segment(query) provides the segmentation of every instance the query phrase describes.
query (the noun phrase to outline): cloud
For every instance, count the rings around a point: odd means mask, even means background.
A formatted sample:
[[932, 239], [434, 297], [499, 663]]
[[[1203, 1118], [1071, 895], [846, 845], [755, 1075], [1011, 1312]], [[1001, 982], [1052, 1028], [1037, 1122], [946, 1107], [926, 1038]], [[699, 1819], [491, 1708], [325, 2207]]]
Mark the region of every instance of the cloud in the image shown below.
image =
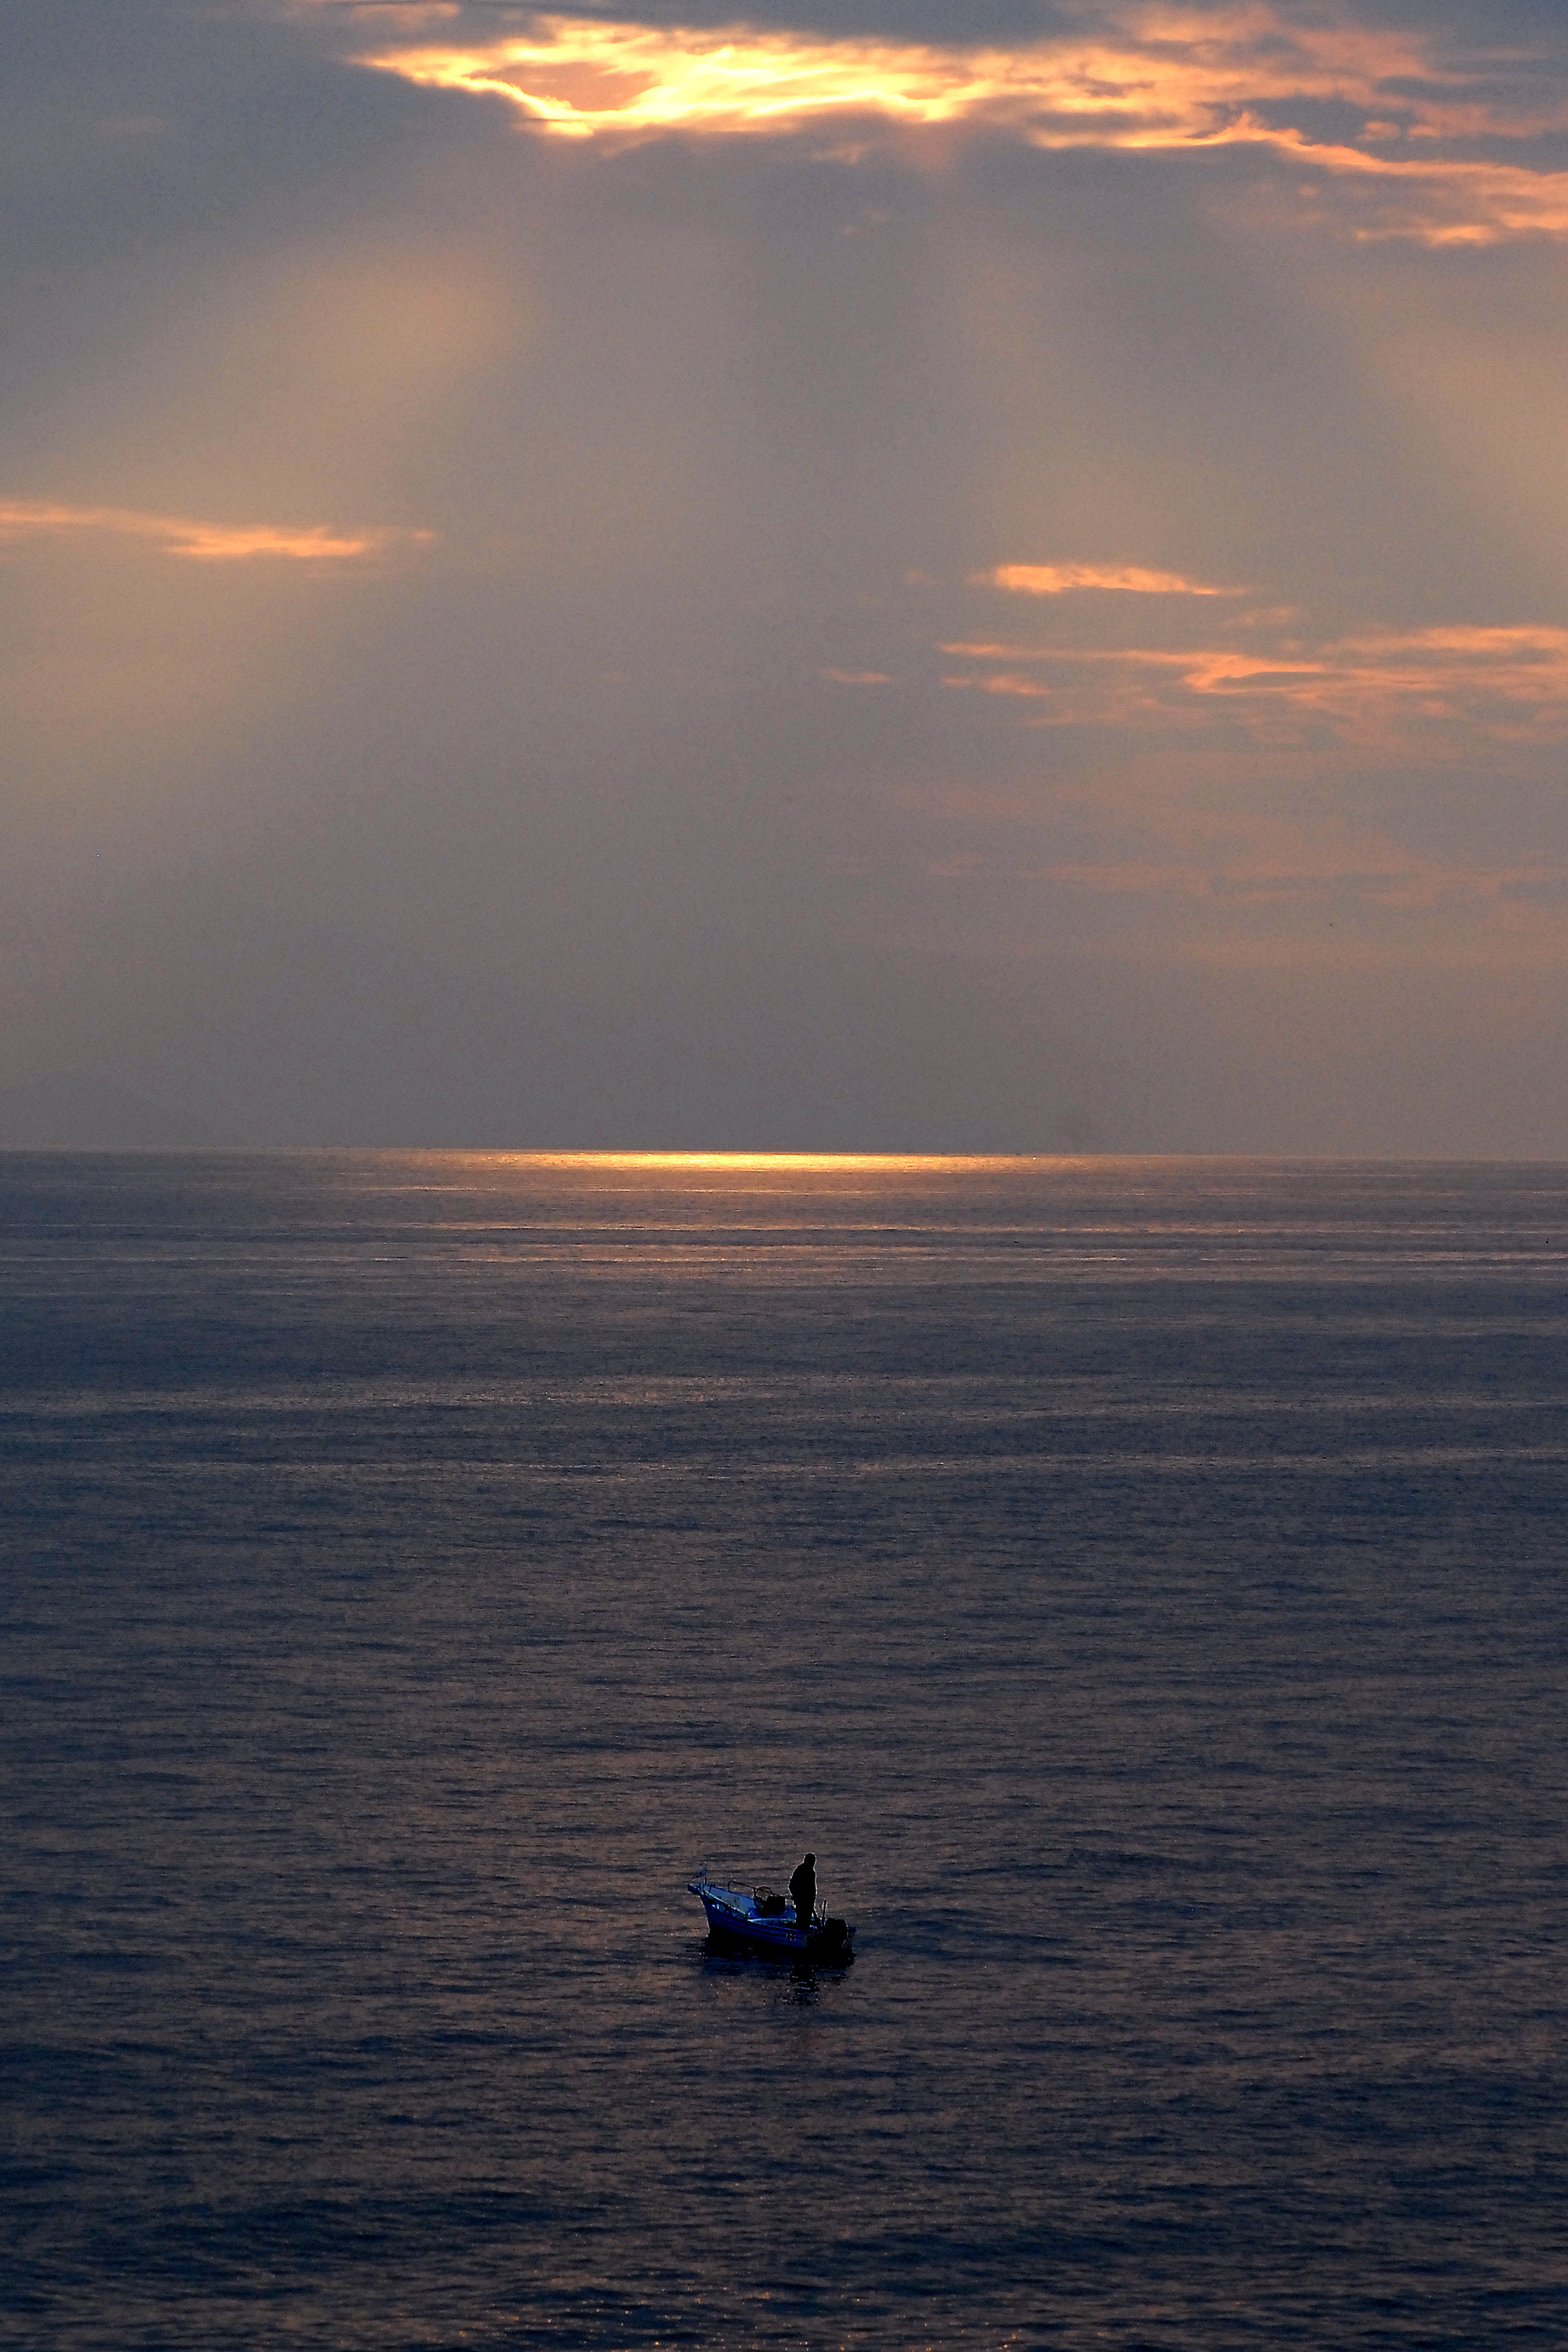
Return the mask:
[[1093, 590], [1140, 594], [1175, 594], [1207, 597], [1237, 595], [1246, 592], [1194, 581], [1182, 575], [1120, 565], [1011, 563], [974, 576], [975, 584], [988, 584], [1007, 591], [1050, 597], [1078, 590]]
[[201, 562], [229, 562], [267, 558], [317, 563], [361, 562], [393, 546], [428, 544], [434, 535], [429, 531], [372, 529], [344, 532], [327, 525], [283, 526], [269, 524], [233, 525], [106, 506], [71, 506], [40, 501], [0, 500], [0, 545], [27, 538], [69, 536], [91, 531], [150, 541], [167, 554]]
[[1568, 93], [1537, 58], [1507, 43], [1460, 56], [1440, 28], [1368, 25], [1334, 11], [1304, 21], [1284, 5], [1241, 0], [1216, 9], [1135, 4], [1081, 12], [1071, 30], [1009, 47], [844, 37], [736, 25], [706, 28], [502, 9], [516, 29], [496, 31], [496, 11], [375, 11], [376, 39], [355, 61], [428, 87], [504, 100], [543, 133], [574, 140], [641, 139], [661, 135], [778, 136], [839, 123], [911, 132], [969, 128], [1010, 135], [1039, 148], [1189, 155], [1238, 146], [1269, 153], [1312, 182], [1292, 194], [1308, 209], [1326, 193], [1341, 205], [1348, 234], [1447, 244], [1568, 236], [1568, 173], [1543, 161], [1540, 143], [1568, 131]]
[[1568, 865], [1560, 858], [1499, 856], [1479, 844], [1420, 845], [1396, 826], [1351, 820], [1343, 809], [1300, 790], [1272, 809], [1213, 793], [1213, 769], [1200, 790], [1166, 762], [1156, 772], [1118, 763], [1099, 773], [1092, 784], [987, 806], [969, 793], [933, 794], [924, 810], [939, 844], [924, 870], [954, 898], [977, 908], [1019, 887], [1052, 894], [1057, 917], [1147, 938], [1154, 925], [1204, 951], [1247, 938], [1256, 945], [1312, 936], [1327, 950], [1419, 933], [1448, 946], [1507, 941], [1561, 958], [1568, 943]]
[[1450, 761], [1476, 745], [1543, 744], [1568, 739], [1568, 629], [1549, 625], [1489, 627], [1446, 625], [1411, 631], [1375, 630], [1317, 645], [1293, 637], [1260, 646], [1021, 646], [964, 640], [945, 643], [940, 652], [973, 666], [944, 674], [942, 685], [1033, 705], [1033, 723], [1079, 726], [1193, 728], [1224, 714], [1257, 742], [1300, 741], [1312, 727], [1323, 727], [1367, 752], [1401, 756], [1419, 736], [1428, 754]]
[[1176, 898], [1244, 906], [1341, 903], [1368, 910], [1517, 913], [1560, 934], [1568, 897], [1568, 867], [1549, 866], [1480, 866], [1421, 856], [1383, 839], [1354, 842], [1337, 856], [1301, 842], [1295, 857], [1239, 853], [1207, 863], [1190, 859], [1163, 863], [1152, 859], [1051, 864], [1029, 868], [1030, 879], [1102, 897], [1145, 899]]
[[17, 539], [59, 539], [84, 531], [107, 531], [119, 539], [149, 539], [167, 555], [180, 555], [204, 564], [231, 564], [270, 556], [320, 565], [359, 562], [393, 546], [428, 546], [434, 531], [338, 531], [327, 522], [197, 522], [187, 515], [147, 515], [132, 506], [57, 506], [39, 499], [0, 499], [0, 547]]

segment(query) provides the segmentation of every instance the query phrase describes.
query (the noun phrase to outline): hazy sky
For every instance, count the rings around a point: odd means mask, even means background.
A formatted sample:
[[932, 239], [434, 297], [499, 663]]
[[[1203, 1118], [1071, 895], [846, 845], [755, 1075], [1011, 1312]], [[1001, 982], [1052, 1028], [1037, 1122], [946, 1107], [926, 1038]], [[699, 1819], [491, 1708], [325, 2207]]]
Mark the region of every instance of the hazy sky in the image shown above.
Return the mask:
[[0, 19], [5, 198], [0, 455], [2, 1087], [86, 1067], [259, 1139], [915, 1149], [1196, 1149], [1568, 1154], [1568, 10], [1516, 0], [1151, 6], [1092, 0], [906, 0], [545, 14], [497, 0], [11, 0]]

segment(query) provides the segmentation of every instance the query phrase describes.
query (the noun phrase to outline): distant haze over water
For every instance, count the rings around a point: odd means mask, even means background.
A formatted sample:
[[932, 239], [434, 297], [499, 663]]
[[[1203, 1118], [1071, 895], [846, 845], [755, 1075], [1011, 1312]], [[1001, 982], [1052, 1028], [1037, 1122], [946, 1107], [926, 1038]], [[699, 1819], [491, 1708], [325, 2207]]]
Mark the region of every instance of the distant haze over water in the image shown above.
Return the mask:
[[[0, 1832], [7, 1856], [0, 1930], [0, 2341], [67, 2347], [840, 2346], [1551, 2346], [1568, 2336], [1564, 2024], [1568, 1169], [1229, 1160], [866, 1160], [751, 1154], [0, 1153]], [[813, 1975], [706, 1956], [692, 1872], [780, 1884], [810, 1846], [823, 1898], [859, 1928], [853, 1967]]]
[[202, 1119], [88, 1071], [56, 1073], [0, 1091], [0, 1150], [199, 1149], [233, 1143], [235, 1137], [218, 1132]]

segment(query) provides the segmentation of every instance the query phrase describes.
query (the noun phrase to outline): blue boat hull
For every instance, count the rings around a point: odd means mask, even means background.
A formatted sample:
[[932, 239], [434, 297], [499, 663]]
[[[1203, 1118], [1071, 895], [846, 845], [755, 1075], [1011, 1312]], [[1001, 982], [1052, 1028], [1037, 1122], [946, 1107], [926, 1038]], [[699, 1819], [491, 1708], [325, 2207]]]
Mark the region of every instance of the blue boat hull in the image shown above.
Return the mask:
[[711, 1942], [717, 1948], [775, 1958], [828, 1965], [843, 1965], [852, 1958], [853, 1929], [841, 1919], [817, 1919], [802, 1929], [790, 1907], [780, 1914], [759, 1913], [754, 1901], [737, 1891], [693, 1881], [688, 1887], [703, 1903]]

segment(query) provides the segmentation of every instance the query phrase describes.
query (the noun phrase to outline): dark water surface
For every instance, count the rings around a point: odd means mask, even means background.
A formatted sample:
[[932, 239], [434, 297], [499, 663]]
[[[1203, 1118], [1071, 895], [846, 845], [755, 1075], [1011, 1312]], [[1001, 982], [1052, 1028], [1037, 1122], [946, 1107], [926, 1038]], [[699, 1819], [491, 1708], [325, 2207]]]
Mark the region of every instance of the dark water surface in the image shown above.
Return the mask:
[[[0, 2341], [29, 2346], [1550, 2346], [1568, 2343], [1568, 2124], [1564, 2038], [1568, 1171], [1216, 1162], [658, 1164], [402, 1153], [66, 1156], [0, 1156]], [[859, 1924], [854, 1966], [818, 1976], [706, 1957], [686, 1878], [699, 1863], [779, 1883], [810, 1844], [829, 1904]]]

